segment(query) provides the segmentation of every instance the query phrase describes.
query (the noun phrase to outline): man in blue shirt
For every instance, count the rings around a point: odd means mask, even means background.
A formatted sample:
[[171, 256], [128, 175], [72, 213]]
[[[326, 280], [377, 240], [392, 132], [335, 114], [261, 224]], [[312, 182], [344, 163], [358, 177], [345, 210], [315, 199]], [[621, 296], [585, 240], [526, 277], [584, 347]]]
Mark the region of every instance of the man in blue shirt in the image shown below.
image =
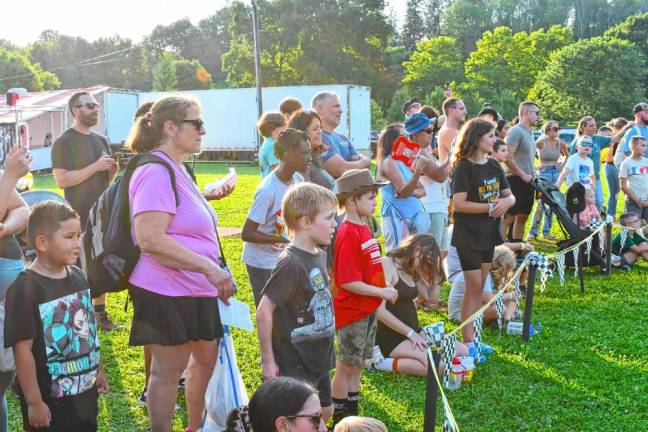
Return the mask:
[[[640, 135], [648, 139], [648, 103], [642, 102], [634, 106], [633, 112], [634, 116], [634, 126], [627, 130], [623, 138], [622, 144], [624, 153], [628, 156], [630, 155], [631, 151], [630, 141], [633, 136]], [[645, 156], [648, 157], [648, 149], [646, 149]]]
[[321, 119], [323, 133], [322, 138], [322, 144], [323, 148], [321, 156], [325, 169], [335, 178], [337, 178], [350, 169], [362, 169], [369, 168], [370, 164], [370, 160], [357, 152], [348, 138], [333, 131], [341, 122], [341, 116], [343, 111], [341, 107], [338, 94], [328, 92], [320, 92], [315, 95], [311, 102], [312, 108], [317, 112]]

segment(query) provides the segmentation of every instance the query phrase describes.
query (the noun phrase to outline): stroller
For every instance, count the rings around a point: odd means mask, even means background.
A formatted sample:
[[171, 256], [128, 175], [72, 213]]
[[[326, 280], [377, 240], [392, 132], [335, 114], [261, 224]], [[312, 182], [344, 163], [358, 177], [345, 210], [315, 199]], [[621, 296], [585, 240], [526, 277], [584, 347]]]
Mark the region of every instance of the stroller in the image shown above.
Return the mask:
[[[552, 182], [539, 178], [534, 178], [531, 183], [540, 198], [540, 204], [550, 211], [555, 215], [565, 239], [557, 242], [559, 252], [576, 244], [581, 241], [592, 233], [590, 229], [580, 226], [574, 222], [573, 216], [578, 212], [569, 205], [564, 194]], [[592, 247], [589, 256], [584, 256], [582, 261], [584, 266], [605, 266], [605, 261], [599, 241], [598, 236], [594, 236], [592, 240]], [[570, 267], [574, 267], [574, 261], [573, 254], [569, 253], [565, 255], [565, 264]], [[584, 197], [579, 201], [584, 202]]]

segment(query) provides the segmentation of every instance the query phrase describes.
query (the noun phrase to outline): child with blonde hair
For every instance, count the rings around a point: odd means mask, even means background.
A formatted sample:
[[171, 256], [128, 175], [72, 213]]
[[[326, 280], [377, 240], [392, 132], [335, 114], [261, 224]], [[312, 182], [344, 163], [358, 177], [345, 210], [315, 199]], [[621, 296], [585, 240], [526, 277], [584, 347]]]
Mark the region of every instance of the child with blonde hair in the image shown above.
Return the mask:
[[340, 421], [335, 427], [334, 432], [386, 432], [388, 431], [384, 423], [374, 418], [369, 417], [349, 416]]
[[[495, 248], [491, 269], [484, 284], [482, 294], [482, 304], [487, 303], [498, 291], [502, 287], [507, 283], [514, 271], [516, 263], [514, 253], [507, 247], [502, 245]], [[457, 322], [461, 322], [461, 306], [463, 298], [465, 285], [463, 274], [459, 273], [453, 281], [448, 302], [448, 315], [451, 320]], [[510, 320], [515, 312], [515, 299], [514, 292], [509, 291], [504, 294], [504, 320]], [[494, 303], [484, 312], [484, 323], [497, 321], [497, 312]]]

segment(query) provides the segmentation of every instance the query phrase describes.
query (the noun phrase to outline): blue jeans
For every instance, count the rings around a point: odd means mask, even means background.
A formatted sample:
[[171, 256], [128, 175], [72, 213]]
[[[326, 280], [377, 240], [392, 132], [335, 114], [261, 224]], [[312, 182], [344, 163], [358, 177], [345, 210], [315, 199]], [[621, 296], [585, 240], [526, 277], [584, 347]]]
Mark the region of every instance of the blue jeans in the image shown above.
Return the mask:
[[599, 212], [601, 212], [604, 204], [604, 198], [601, 179], [598, 177], [596, 178], [595, 195], [595, 204]]
[[618, 168], [613, 164], [609, 164], [605, 163], [605, 173], [607, 180], [609, 190], [608, 205], [607, 211], [609, 215], [616, 217], [617, 201], [618, 194], [620, 190], [619, 173]]
[[[0, 258], [0, 301], [4, 301], [6, 290], [16, 278], [20, 272], [25, 268], [22, 260], [15, 260], [3, 258]], [[10, 372], [0, 372], [0, 432], [6, 432], [8, 429], [8, 409], [5, 394], [10, 385], [16, 373], [12, 371]], [[0, 331], [4, 331], [4, 329], [0, 327]]]
[[[538, 227], [544, 213], [543, 236], [550, 235], [552, 222], [552, 215], [551, 211], [544, 208], [538, 200], [532, 219], [532, 225], [529, 233], [537, 237], [538, 233]], [[543, 168], [539, 172], [539, 177], [552, 183], [556, 183], [560, 173], [556, 166], [554, 165]]]

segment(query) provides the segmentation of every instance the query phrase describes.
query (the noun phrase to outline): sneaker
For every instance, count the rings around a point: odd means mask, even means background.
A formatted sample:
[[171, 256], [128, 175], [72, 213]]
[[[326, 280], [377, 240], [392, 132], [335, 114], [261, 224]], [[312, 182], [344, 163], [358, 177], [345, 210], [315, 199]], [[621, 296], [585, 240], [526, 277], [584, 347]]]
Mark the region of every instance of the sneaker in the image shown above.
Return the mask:
[[95, 311], [95, 320], [98, 326], [104, 331], [108, 332], [116, 329], [120, 329], [121, 327], [120, 325], [113, 322], [110, 318], [107, 312], [103, 312], [97, 313]]
[[611, 256], [611, 264], [614, 266], [620, 266], [621, 262], [621, 257], [617, 255], [613, 254]]
[[384, 357], [378, 345], [374, 346], [373, 351], [372, 358], [365, 361], [365, 365], [367, 369], [372, 370], [377, 370], [374, 366], [374, 365], [383, 361]]
[[480, 356], [475, 345], [468, 347], [468, 349], [469, 355], [475, 359], [475, 363], [479, 364], [483, 364], [487, 362], [488, 358], [484, 355]]
[[493, 354], [495, 351], [495, 349], [491, 346], [485, 344], [481, 342], [475, 342], [480, 346], [481, 352], [481, 353], [487, 355], [487, 356]]
[[147, 406], [147, 389], [148, 388], [144, 387], [139, 398], [138, 397], [138, 402], [140, 405]]

